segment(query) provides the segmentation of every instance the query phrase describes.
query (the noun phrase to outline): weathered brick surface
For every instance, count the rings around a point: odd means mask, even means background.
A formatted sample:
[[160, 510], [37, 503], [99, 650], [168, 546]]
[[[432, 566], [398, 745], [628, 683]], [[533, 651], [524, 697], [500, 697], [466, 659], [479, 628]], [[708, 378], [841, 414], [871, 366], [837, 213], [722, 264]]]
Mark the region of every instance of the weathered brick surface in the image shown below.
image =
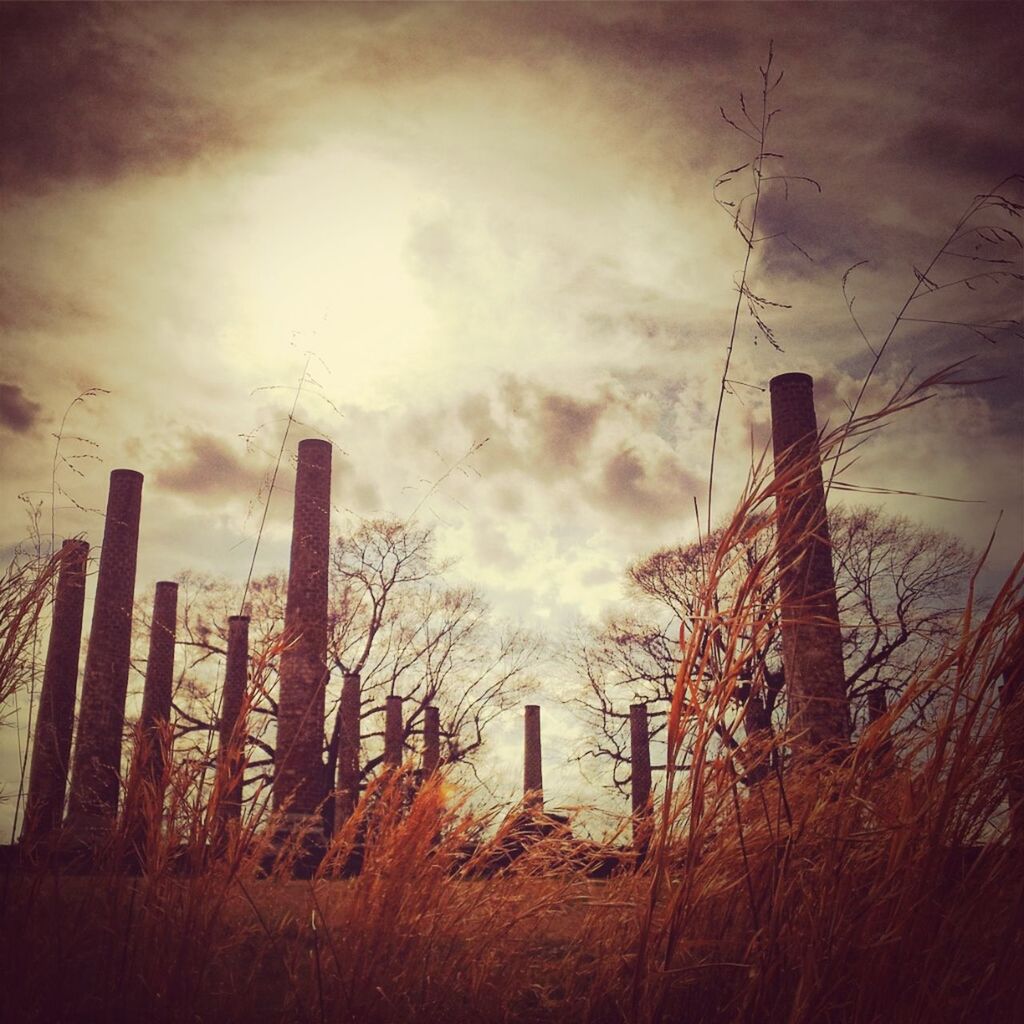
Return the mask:
[[392, 696], [386, 697], [385, 712], [385, 740], [384, 763], [391, 767], [400, 766], [403, 760], [403, 709], [401, 696]]
[[178, 586], [172, 581], [157, 582], [150, 628], [150, 641], [145, 673], [142, 709], [133, 736], [134, 744], [124, 807], [124, 825], [126, 833], [139, 853], [144, 853], [149, 839], [159, 835], [162, 820], [167, 768], [169, 763], [171, 739], [169, 725], [172, 693]]
[[361, 710], [360, 677], [358, 673], [349, 673], [344, 676], [340, 711], [341, 717], [337, 766], [337, 782], [335, 828], [339, 827], [353, 812], [359, 800], [360, 770], [359, 760], [360, 746], [360, 716]]
[[635, 704], [630, 706], [631, 768], [631, 793], [632, 809], [634, 814], [645, 812], [649, 806], [651, 794], [652, 781], [647, 708], [645, 704]]
[[832, 554], [819, 452], [812, 377], [792, 372], [773, 378], [770, 385], [775, 472], [781, 484], [777, 498], [780, 569], [783, 657], [795, 750], [812, 750], [842, 745], [849, 741], [850, 728]]
[[63, 813], [71, 748], [83, 618], [86, 575], [89, 547], [87, 540], [64, 540], [62, 546], [43, 681], [36, 725], [23, 836], [30, 841], [59, 829]]
[[630, 706], [631, 803], [633, 816], [632, 825], [634, 844], [638, 849], [645, 849], [649, 841], [652, 821], [652, 810], [651, 799], [652, 779], [647, 708], [646, 704], [635, 704]]
[[68, 813], [68, 827], [86, 829], [110, 827], [117, 810], [125, 704], [128, 679], [133, 605], [143, 476], [134, 470], [118, 469], [111, 473], [110, 484], [94, 607], [82, 687], [82, 694], [74, 755]]
[[543, 787], [540, 709], [539, 705], [526, 705], [524, 715], [524, 801], [540, 808], [543, 804]]
[[223, 823], [240, 820], [243, 790], [243, 771], [245, 732], [245, 723], [241, 715], [247, 684], [249, 653], [248, 631], [250, 619], [246, 616], [231, 616], [228, 621], [228, 640], [226, 666], [219, 725], [218, 770], [218, 783], [220, 787], [219, 819]]
[[170, 581], [161, 581], [156, 584], [147, 663], [145, 677], [143, 703], [139, 721], [139, 735], [146, 752], [140, 767], [149, 780], [156, 783], [164, 776], [168, 752], [164, 747], [171, 711], [176, 631], [178, 584]]
[[326, 796], [323, 762], [324, 693], [328, 672], [326, 662], [329, 542], [332, 445], [327, 441], [307, 438], [299, 443], [290, 564], [284, 630], [290, 645], [281, 657], [276, 750], [273, 789], [275, 810], [286, 806], [293, 815], [314, 816]]
[[424, 709], [423, 758], [423, 771], [424, 777], [428, 777], [436, 771], [440, 762], [440, 732], [439, 709], [432, 705], [427, 705]]

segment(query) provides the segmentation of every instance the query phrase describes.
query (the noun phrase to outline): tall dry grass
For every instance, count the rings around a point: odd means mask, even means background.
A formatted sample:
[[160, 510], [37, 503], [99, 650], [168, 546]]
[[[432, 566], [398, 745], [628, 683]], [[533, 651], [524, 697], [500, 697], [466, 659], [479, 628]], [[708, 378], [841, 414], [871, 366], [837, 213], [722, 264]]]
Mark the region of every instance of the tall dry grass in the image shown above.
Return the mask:
[[[304, 843], [278, 845], [260, 793], [247, 819], [225, 826], [219, 803], [233, 781], [222, 771], [202, 785], [202, 765], [173, 765], [150, 793], [143, 781], [131, 786], [122, 822], [90, 866], [71, 871], [65, 853], [43, 850], [4, 879], [0, 989], [5, 1019], [23, 1021], [425, 1021], [748, 1022], [929, 1022], [1020, 1019], [1024, 973], [1024, 845], [1012, 826], [1006, 798], [1022, 779], [1020, 691], [1007, 697], [1004, 680], [1019, 678], [1024, 641], [1024, 559], [985, 604], [972, 591], [958, 637], [842, 755], [775, 758], [782, 766], [748, 787], [741, 780], [767, 751], [745, 741], [733, 750], [721, 737], [739, 732], [735, 690], [759, 646], [769, 642], [779, 553], [769, 551], [728, 594], [719, 587], [788, 482], [759, 466], [707, 566], [701, 626], [684, 635], [670, 722], [668, 763], [688, 766], [670, 773], [648, 857], [638, 868], [624, 853], [620, 872], [601, 881], [587, 871], [610, 851], [574, 843], [562, 829], [524, 831], [522, 816], [509, 815], [489, 840], [494, 823], [470, 811], [440, 776], [416, 789], [410, 772], [395, 772], [372, 785], [308, 879], [295, 880]], [[884, 407], [820, 438], [822, 454], [849, 451], [886, 420], [955, 381], [952, 370], [898, 392]], [[892, 729], [911, 701], [935, 691], [938, 713], [917, 730]], [[711, 699], [699, 699], [692, 679], [715, 678]], [[795, 737], [781, 735], [771, 741], [786, 755]], [[502, 856], [511, 847], [526, 850], [517, 860]], [[168, 794], [162, 818], [157, 788]]]

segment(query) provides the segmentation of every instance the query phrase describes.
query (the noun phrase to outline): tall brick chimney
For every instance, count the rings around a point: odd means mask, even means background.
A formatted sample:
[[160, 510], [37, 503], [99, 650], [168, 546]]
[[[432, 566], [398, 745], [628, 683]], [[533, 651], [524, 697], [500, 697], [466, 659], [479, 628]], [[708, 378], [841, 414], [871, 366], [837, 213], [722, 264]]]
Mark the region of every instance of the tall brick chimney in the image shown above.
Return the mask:
[[148, 658], [145, 676], [143, 703], [139, 721], [140, 758], [137, 767], [150, 784], [160, 786], [165, 774], [169, 750], [165, 745], [171, 710], [176, 628], [178, 583], [162, 581], [156, 584]]
[[403, 725], [402, 708], [403, 702], [400, 696], [391, 695], [386, 698], [385, 715], [385, 739], [384, 764], [389, 767], [396, 768], [400, 766], [403, 760]]
[[801, 373], [787, 373], [771, 379], [770, 387], [775, 474], [781, 485], [777, 494], [778, 544], [780, 563], [783, 658], [794, 752], [808, 752], [844, 747], [849, 742], [850, 726], [832, 554], [819, 452], [812, 377]]
[[543, 790], [540, 709], [539, 705], [526, 705], [524, 716], [524, 803], [538, 809], [543, 809]]
[[249, 652], [248, 632], [250, 620], [247, 615], [229, 616], [226, 666], [219, 727], [218, 766], [218, 783], [221, 788], [218, 817], [222, 827], [240, 820], [243, 789], [243, 769], [245, 746], [245, 723], [241, 715], [247, 684]]
[[23, 839], [33, 841], [59, 829], [62, 820], [71, 749], [83, 618], [86, 575], [89, 545], [85, 540], [70, 539], [63, 542], [59, 556], [60, 560], [44, 674], [36, 724], [23, 833]]
[[440, 763], [440, 733], [439, 710], [436, 706], [428, 705], [424, 709], [423, 756], [423, 775], [426, 779], [435, 773]]
[[335, 821], [335, 829], [339, 828], [353, 813], [359, 801], [360, 771], [359, 763], [361, 698], [360, 687], [361, 682], [359, 673], [346, 673], [341, 694], [340, 725], [337, 770], [337, 787]]
[[325, 688], [328, 672], [326, 661], [331, 472], [332, 447], [328, 441], [307, 438], [299, 443], [289, 575], [285, 619], [285, 634], [291, 645], [281, 655], [277, 735], [273, 791], [274, 809], [288, 808], [289, 827], [309, 827], [313, 834], [323, 834], [319, 808], [326, 797], [323, 761]]
[[111, 474], [93, 615], [84, 673], [67, 820], [69, 829], [85, 838], [110, 830], [117, 811], [124, 716], [129, 668], [132, 620], [143, 475], [133, 470], [116, 469]]
[[652, 812], [651, 799], [652, 781], [647, 708], [646, 704], [635, 704], [630, 706], [630, 733], [632, 825], [634, 844], [640, 850], [646, 849], [650, 836]]

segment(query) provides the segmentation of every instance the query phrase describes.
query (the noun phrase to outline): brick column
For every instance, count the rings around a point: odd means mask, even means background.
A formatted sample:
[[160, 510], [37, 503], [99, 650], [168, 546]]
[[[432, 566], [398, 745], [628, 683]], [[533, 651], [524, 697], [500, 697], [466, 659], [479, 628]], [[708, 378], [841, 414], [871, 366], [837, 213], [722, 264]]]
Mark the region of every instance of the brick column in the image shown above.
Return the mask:
[[646, 849], [650, 836], [652, 812], [651, 797], [652, 782], [647, 708], [646, 704], [635, 704], [630, 706], [630, 733], [632, 825], [634, 845], [641, 851]]
[[539, 809], [543, 809], [543, 791], [540, 710], [539, 705], [526, 705], [524, 717], [524, 803]]
[[341, 717], [337, 766], [337, 785], [335, 823], [336, 830], [350, 817], [359, 801], [360, 773], [359, 763], [361, 699], [360, 686], [361, 682], [359, 673], [347, 673], [344, 678], [340, 711]]
[[771, 379], [770, 386], [775, 474], [778, 482], [777, 505], [783, 656], [794, 750], [804, 752], [843, 747], [849, 740], [850, 728], [837, 601], [814, 406], [812, 377], [801, 373], [788, 373]]
[[111, 474], [93, 615], [84, 672], [68, 812], [68, 827], [84, 836], [109, 829], [117, 812], [125, 704], [127, 688], [143, 475], [132, 470], [116, 469]]
[[386, 700], [385, 715], [385, 739], [384, 762], [386, 766], [393, 768], [399, 767], [403, 760], [403, 737], [402, 698], [398, 696], [388, 696]]
[[315, 833], [323, 833], [319, 810], [326, 796], [323, 761], [324, 692], [328, 673], [326, 658], [331, 472], [331, 443], [317, 439], [307, 439], [299, 442], [290, 562], [285, 619], [285, 634], [290, 646], [281, 656], [276, 749], [273, 789], [274, 809], [288, 808], [292, 826], [310, 826]]
[[139, 723], [140, 756], [138, 766], [144, 777], [152, 784], [162, 787], [168, 761], [169, 722], [171, 711], [177, 611], [178, 583], [162, 581], [156, 584], [148, 657], [145, 678], [143, 702]]
[[249, 651], [248, 644], [249, 616], [238, 615], [229, 617], [226, 665], [219, 726], [218, 766], [219, 806], [218, 818], [222, 826], [240, 820], [243, 789], [246, 720], [242, 715], [247, 683]]
[[427, 705], [424, 710], [423, 767], [423, 775], [426, 779], [435, 773], [440, 763], [440, 734], [439, 709], [432, 705]]
[[60, 564], [53, 606], [50, 632], [36, 727], [23, 832], [23, 838], [31, 842], [59, 829], [63, 813], [71, 748], [83, 618], [86, 575], [89, 545], [85, 540], [65, 540], [59, 553]]

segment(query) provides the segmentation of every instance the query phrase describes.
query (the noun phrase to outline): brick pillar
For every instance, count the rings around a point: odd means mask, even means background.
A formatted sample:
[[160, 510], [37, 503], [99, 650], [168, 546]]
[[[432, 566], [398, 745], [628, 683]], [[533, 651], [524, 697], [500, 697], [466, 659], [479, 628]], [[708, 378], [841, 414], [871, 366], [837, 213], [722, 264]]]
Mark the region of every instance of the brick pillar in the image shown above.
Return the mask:
[[645, 704], [635, 704], [630, 706], [630, 729], [632, 826], [634, 843], [638, 850], [646, 850], [650, 836], [652, 811], [651, 796], [652, 781], [647, 708]]
[[143, 474], [130, 470], [116, 469], [111, 474], [93, 615], [84, 672], [68, 812], [68, 828], [86, 835], [109, 830], [117, 811], [124, 716], [129, 668], [132, 620]]
[[284, 632], [291, 645], [281, 655], [277, 732], [273, 793], [275, 809], [288, 808], [292, 826], [310, 826], [314, 832], [323, 832], [318, 809], [326, 797], [323, 761], [324, 691], [328, 673], [326, 658], [331, 473], [332, 444], [315, 438], [299, 442], [290, 562]]
[[384, 762], [386, 766], [394, 768], [400, 766], [403, 760], [403, 737], [402, 698], [398, 696], [387, 696], [386, 701], [385, 716], [385, 739]]
[[359, 801], [360, 777], [359, 755], [360, 751], [361, 695], [360, 688], [361, 682], [359, 673], [347, 673], [344, 678], [340, 711], [341, 717], [337, 766], [337, 787], [335, 821], [335, 829], [339, 828], [346, 819], [350, 817]]
[[170, 581], [160, 581], [156, 585], [142, 709], [139, 721], [139, 769], [150, 784], [162, 787], [167, 767], [169, 751], [167, 746], [172, 694], [176, 628], [178, 584]]
[[71, 748], [83, 618], [86, 575], [89, 545], [85, 540], [64, 540], [59, 556], [60, 565], [53, 605], [51, 626], [35, 733], [23, 834], [23, 838], [32, 841], [59, 829], [63, 813]]
[[423, 778], [428, 778], [436, 772], [440, 762], [440, 734], [439, 709], [432, 705], [427, 705], [424, 709], [423, 770]]
[[832, 556], [818, 444], [812, 377], [801, 373], [787, 373], [770, 380], [773, 441], [776, 479], [780, 484], [777, 495], [778, 547], [780, 566], [783, 658], [795, 752], [840, 748], [849, 742], [850, 726]]
[[249, 652], [248, 645], [249, 616], [238, 615], [229, 617], [226, 666], [219, 727], [218, 765], [219, 807], [218, 818], [222, 826], [240, 820], [243, 785], [246, 721], [242, 711], [247, 685]]
[[525, 709], [524, 722], [524, 803], [539, 809], [543, 809], [543, 792], [540, 711], [539, 705], [527, 705]]

